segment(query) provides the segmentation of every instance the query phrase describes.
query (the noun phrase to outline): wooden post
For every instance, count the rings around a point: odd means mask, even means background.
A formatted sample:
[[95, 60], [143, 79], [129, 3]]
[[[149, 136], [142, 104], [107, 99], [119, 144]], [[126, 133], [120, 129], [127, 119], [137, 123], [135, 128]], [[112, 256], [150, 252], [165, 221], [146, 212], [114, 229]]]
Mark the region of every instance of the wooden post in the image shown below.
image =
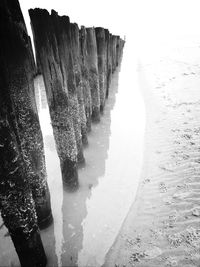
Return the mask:
[[106, 47], [105, 32], [104, 28], [98, 27], [94, 29], [95, 30], [97, 46], [98, 64], [98, 73], [99, 81], [100, 99], [100, 109], [102, 113], [104, 108], [106, 96]]
[[[74, 23], [75, 24], [71, 24], [71, 45], [73, 56], [74, 70], [76, 87], [77, 95], [79, 106], [79, 119], [80, 123], [79, 128], [81, 129], [82, 141], [84, 145], [88, 145], [87, 132], [87, 121], [85, 112], [84, 95], [83, 88], [84, 90], [84, 83], [81, 70], [81, 53], [79, 37], [79, 30], [78, 25]], [[82, 145], [79, 139], [79, 146]]]
[[34, 74], [32, 52], [30, 50], [30, 40], [27, 33], [19, 4], [17, 0], [2, 0], [0, 3], [0, 34], [1, 36], [0, 49], [0, 120], [0, 208], [2, 217], [12, 239], [20, 260], [21, 266], [46, 266], [46, 256], [42, 244], [38, 228], [38, 222], [47, 225], [52, 221], [50, 204], [49, 193], [46, 181], [43, 147], [41, 138], [37, 144], [34, 139], [41, 136], [38, 118], [35, 107], [33, 92], [33, 76]]
[[86, 30], [84, 26], [82, 26], [79, 33], [80, 42], [81, 58], [81, 70], [83, 86], [83, 94], [85, 110], [86, 120], [87, 132], [90, 132], [91, 130], [91, 125], [92, 107], [92, 102], [90, 86], [89, 79], [89, 72], [87, 62], [87, 35]]
[[75, 190], [78, 186], [77, 159], [78, 154], [75, 134], [72, 107], [73, 99], [75, 103], [78, 100], [72, 97], [75, 95], [75, 79], [73, 69], [73, 63], [72, 54], [68, 43], [69, 37], [66, 32], [70, 30], [70, 25], [69, 18], [64, 16], [59, 21], [55, 14], [51, 15], [45, 10], [35, 9], [33, 10], [29, 10], [34, 37], [38, 70], [43, 74], [50, 114], [56, 145], [61, 167], [63, 182], [70, 190]]
[[100, 120], [100, 94], [99, 85], [98, 68], [97, 49], [96, 39], [95, 32], [94, 28], [86, 28], [87, 36], [86, 34], [87, 48], [87, 55], [86, 59], [89, 73], [89, 83], [91, 92], [92, 104], [92, 121], [95, 122], [99, 122]]
[[1, 74], [7, 82], [6, 88], [1, 88], [0, 90], [6, 90], [7, 97], [8, 97], [12, 100], [13, 110], [13, 122], [18, 132], [17, 136], [20, 140], [20, 144], [27, 167], [28, 171], [28, 176], [27, 178], [30, 184], [35, 203], [39, 227], [44, 228], [51, 224], [53, 219], [51, 211], [50, 196], [47, 180], [46, 169], [44, 154], [43, 140], [38, 117], [34, 93], [34, 83], [33, 79], [35, 74], [35, 68], [33, 54], [26, 28], [18, 1], [5, 0], [1, 2], [1, 36], [2, 36], [0, 44], [1, 54]]

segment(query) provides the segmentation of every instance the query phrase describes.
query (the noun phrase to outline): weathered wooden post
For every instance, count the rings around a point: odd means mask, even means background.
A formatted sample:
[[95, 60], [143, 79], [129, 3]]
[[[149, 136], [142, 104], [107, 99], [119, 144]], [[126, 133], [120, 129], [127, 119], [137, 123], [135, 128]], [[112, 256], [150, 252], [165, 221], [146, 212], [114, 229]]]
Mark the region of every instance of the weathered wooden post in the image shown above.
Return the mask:
[[0, 3], [0, 33], [1, 37], [0, 48], [0, 120], [0, 154], [1, 158], [0, 165], [0, 208], [2, 217], [12, 239], [20, 260], [22, 266], [29, 266], [33, 267], [46, 265], [46, 258], [40, 237], [38, 228], [38, 224], [42, 227], [47, 226], [52, 220], [49, 191], [46, 180], [46, 175], [43, 150], [43, 144], [35, 102], [33, 86], [34, 66], [33, 55], [30, 46], [30, 40], [28, 36], [19, 4], [17, 0], [2, 0]]
[[[2, 16], [1, 31], [2, 35], [1, 42], [1, 47], [2, 59], [8, 64], [4, 67], [9, 71], [9, 76], [6, 78], [9, 82], [7, 86], [7, 93], [12, 100], [13, 107], [15, 111], [15, 122], [18, 129], [18, 135], [28, 170], [28, 179], [31, 187], [33, 196], [35, 203], [38, 219], [38, 223], [41, 228], [45, 228], [52, 222], [52, 218], [49, 189], [47, 183], [47, 179], [43, 144], [43, 140], [38, 117], [34, 93], [34, 84], [33, 80], [35, 72], [35, 67], [32, 49], [30, 43], [30, 39], [28, 35], [18, 1], [7, 0], [2, 2], [1, 8], [2, 12]], [[9, 32], [6, 32], [5, 28], [9, 28]], [[16, 45], [14, 43], [16, 38]]]
[[[0, 102], [1, 106], [0, 115], [0, 154], [1, 158], [0, 167], [0, 208], [2, 217], [5, 225], [8, 229], [10, 235], [13, 242], [22, 267], [31, 266], [29, 267], [46, 266], [47, 261], [40, 235], [37, 223], [37, 217], [35, 209], [35, 204], [32, 195], [32, 191], [27, 180], [28, 175], [25, 162], [23, 158], [23, 154], [18, 143], [18, 135], [14, 125], [13, 127], [13, 121], [11, 109], [11, 104], [9, 99], [2, 98], [2, 90], [0, 93]], [[1, 78], [0, 85], [6, 85], [6, 81]]]
[[104, 28], [98, 27], [94, 29], [95, 30], [97, 46], [98, 64], [98, 71], [99, 81], [100, 99], [100, 110], [103, 111], [105, 103], [106, 95], [106, 47], [105, 32]]
[[89, 79], [89, 72], [87, 62], [87, 35], [86, 30], [84, 26], [82, 26], [79, 32], [80, 45], [81, 63], [81, 71], [82, 77], [83, 93], [84, 103], [86, 119], [87, 130], [88, 132], [91, 131], [91, 126], [92, 106], [92, 102], [90, 86]]
[[88, 144], [87, 133], [87, 127], [86, 122], [87, 122], [86, 118], [84, 100], [83, 91], [84, 87], [83, 83], [84, 83], [81, 70], [81, 52], [79, 38], [79, 30], [78, 25], [74, 23], [73, 25], [71, 22], [71, 46], [73, 57], [73, 61], [75, 78], [76, 88], [79, 106], [80, 125], [78, 125], [81, 130], [82, 139], [81, 143], [79, 139], [78, 142], [79, 146], [83, 146], [82, 145], [82, 141], [85, 146]]
[[[79, 51], [78, 51], [72, 46], [74, 32], [72, 32], [72, 25], [69, 20], [69, 18], [65, 16], [61, 17], [52, 9], [51, 16], [52, 22], [58, 46], [58, 51], [60, 59], [60, 65], [61, 69], [65, 72], [65, 79], [67, 83], [68, 93], [68, 98], [70, 115], [73, 122], [74, 131], [75, 135], [77, 150], [77, 163], [84, 163], [85, 161], [83, 153], [82, 138], [81, 125], [81, 121], [80, 108], [78, 100], [78, 90], [81, 89], [81, 77], [78, 71], [78, 55]], [[62, 21], [64, 23], [62, 26]], [[75, 41], [74, 44], [75, 46]]]
[[110, 37], [111, 35], [107, 29], [105, 29], [105, 33], [106, 49], [106, 98], [108, 98], [109, 93], [109, 89], [111, 81], [112, 68], [111, 53], [111, 37]]
[[116, 47], [117, 37], [114, 35], [112, 35], [112, 72], [113, 74], [116, 69]]
[[125, 43], [126, 42], [119, 37], [121, 36], [117, 36], [117, 44], [116, 48], [117, 54], [117, 65], [121, 64], [120, 63], [120, 61], [122, 56], [123, 48]]
[[70, 23], [68, 17], [63, 16], [61, 20], [57, 20], [56, 15], [50, 16], [46, 10], [37, 9], [29, 10], [34, 37], [38, 70], [43, 74], [44, 78], [45, 86], [50, 113], [57, 150], [60, 160], [63, 182], [69, 189], [76, 189], [78, 186], [77, 159], [78, 152], [77, 151], [76, 138], [74, 130], [74, 121], [71, 107], [71, 103], [75, 88], [75, 83], [73, 69], [73, 63], [72, 54], [68, 43], [69, 37], [66, 32], [70, 30]]
[[116, 68], [119, 64], [120, 54], [120, 37], [118, 36], [116, 36]]
[[95, 32], [94, 28], [86, 28], [86, 32], [87, 32], [86, 36], [87, 46], [87, 54], [86, 58], [89, 74], [89, 83], [91, 92], [92, 104], [92, 118], [93, 122], [99, 122], [100, 120], [100, 92], [99, 87], [98, 68], [97, 49], [96, 39]]
[[125, 40], [124, 40], [120, 38], [119, 39], [119, 46], [118, 50], [119, 50], [118, 54], [119, 62], [119, 64], [122, 57], [123, 51], [123, 49], [125, 44]]

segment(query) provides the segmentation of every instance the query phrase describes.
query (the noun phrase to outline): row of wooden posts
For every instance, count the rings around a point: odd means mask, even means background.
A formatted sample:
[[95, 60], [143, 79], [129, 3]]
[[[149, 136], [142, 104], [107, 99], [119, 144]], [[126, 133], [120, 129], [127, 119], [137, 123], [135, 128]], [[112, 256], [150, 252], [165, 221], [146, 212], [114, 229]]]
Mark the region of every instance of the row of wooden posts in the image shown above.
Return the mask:
[[47, 261], [40, 236], [39, 230], [51, 224], [53, 220], [52, 216], [44, 153], [43, 137], [40, 126], [34, 91], [34, 78], [39, 74], [43, 75], [54, 136], [62, 173], [63, 185], [70, 190], [78, 189], [78, 179], [77, 166], [84, 163], [83, 145], [88, 143], [87, 134], [91, 129], [91, 122], [100, 122], [100, 114], [104, 111], [105, 101], [109, 94], [109, 89], [112, 75], [121, 59], [124, 42], [120, 37], [110, 34], [108, 30], [103, 28], [79, 28], [77, 24], [71, 23], [68, 16], [59, 16], [53, 9], [50, 15], [46, 10], [39, 9], [29, 10], [34, 40], [36, 55], [36, 65], [35, 63], [30, 38], [27, 33], [25, 24], [18, 0], [0, 0], [0, 34], [1, 38], [0, 47], [0, 127], [0, 208], [2, 217], [12, 239], [20, 261], [21, 266], [45, 266]]

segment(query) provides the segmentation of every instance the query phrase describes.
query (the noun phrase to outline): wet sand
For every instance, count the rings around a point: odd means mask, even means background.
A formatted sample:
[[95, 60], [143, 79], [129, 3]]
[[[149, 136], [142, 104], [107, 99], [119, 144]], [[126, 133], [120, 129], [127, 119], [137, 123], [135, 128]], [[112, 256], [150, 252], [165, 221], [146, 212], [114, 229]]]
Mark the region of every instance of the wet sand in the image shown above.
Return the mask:
[[189, 267], [200, 266], [200, 125], [199, 121], [200, 115], [200, 46], [195, 44], [175, 48], [167, 55], [157, 60], [153, 59], [148, 62], [141, 61], [138, 70], [139, 83], [144, 96], [146, 107], [146, 121], [144, 159], [142, 173], [136, 198], [111, 249], [107, 255], [104, 267], [124, 267], [137, 266], [145, 267], [168, 266]]

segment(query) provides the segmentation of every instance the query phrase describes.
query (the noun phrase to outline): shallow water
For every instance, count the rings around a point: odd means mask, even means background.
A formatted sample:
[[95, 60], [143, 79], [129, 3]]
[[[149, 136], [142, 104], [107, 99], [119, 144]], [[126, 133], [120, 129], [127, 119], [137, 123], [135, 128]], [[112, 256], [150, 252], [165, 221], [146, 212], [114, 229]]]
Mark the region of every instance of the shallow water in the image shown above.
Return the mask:
[[55, 247], [58, 262], [60, 266], [99, 266], [103, 264], [105, 255], [114, 241], [133, 201], [137, 188], [142, 158], [142, 151], [144, 124], [144, 107], [142, 99], [138, 91], [136, 77], [129, 77], [130, 69], [129, 61], [125, 53], [121, 68], [118, 68], [113, 77], [109, 97], [106, 103], [106, 108], [99, 124], [93, 124], [92, 131], [89, 135], [89, 145], [84, 151], [86, 162], [86, 166], [79, 170], [79, 177], [80, 187], [78, 191], [74, 193], [70, 193], [62, 190], [62, 185], [58, 159], [55, 150], [55, 145], [53, 140], [51, 126], [49, 128], [48, 109], [40, 109], [40, 117], [45, 143], [45, 149], [48, 175], [54, 218]]
[[[84, 151], [86, 161], [86, 165], [79, 169], [79, 178], [80, 186], [77, 192], [72, 193], [63, 191], [60, 168], [51, 126], [42, 77], [40, 76], [36, 78], [35, 83], [36, 95], [41, 126], [43, 134], [45, 146], [45, 153], [48, 176], [48, 183], [50, 188], [52, 208], [54, 220], [54, 225], [45, 230], [41, 233], [48, 260], [48, 266], [101, 266], [104, 262], [105, 256], [115, 239], [134, 199], [136, 194], [140, 173], [142, 161], [144, 127], [145, 125], [145, 115], [144, 104], [138, 88], [136, 70], [136, 64], [130, 59], [130, 55], [126, 47], [121, 67], [117, 69], [113, 76], [109, 97], [106, 103], [105, 110], [100, 123], [92, 125], [92, 130], [88, 137], [89, 145]], [[17, 260], [15, 256], [12, 261], [14, 267]], [[0, 257], [0, 266], [2, 262]]]

